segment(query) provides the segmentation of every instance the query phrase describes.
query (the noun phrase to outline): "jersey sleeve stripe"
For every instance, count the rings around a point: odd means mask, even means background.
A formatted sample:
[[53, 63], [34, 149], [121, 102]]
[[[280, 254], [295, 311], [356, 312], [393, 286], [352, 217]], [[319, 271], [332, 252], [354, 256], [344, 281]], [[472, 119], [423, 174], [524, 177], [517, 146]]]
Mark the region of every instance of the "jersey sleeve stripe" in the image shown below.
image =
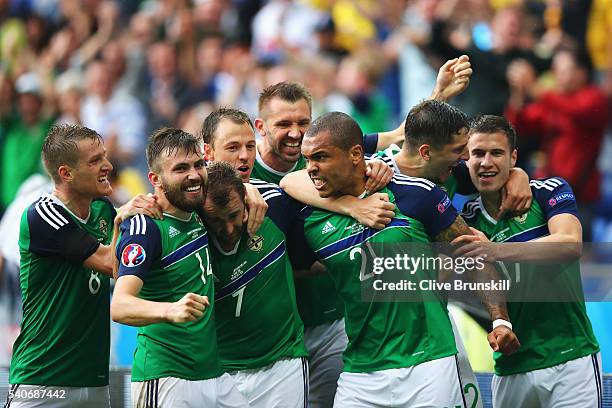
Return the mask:
[[430, 186], [426, 184], [418, 182], [413, 182], [397, 180], [394, 180], [396, 184], [402, 185], [406, 185], [411, 186], [420, 187], [429, 191], [433, 190], [433, 186]]
[[52, 227], [57, 230], [61, 227], [68, 224], [67, 220], [63, 221], [55, 216], [48, 206], [53, 205], [42, 201], [39, 201], [36, 205], [36, 210], [41, 217]]
[[532, 186], [536, 188], [537, 189], [541, 189], [543, 188], [550, 191], [552, 191], [555, 189], [552, 187], [547, 185], [540, 181], [535, 180], [531, 180], [533, 181], [530, 181], [530, 186]]
[[[396, 173], [393, 176], [393, 181], [399, 184], [413, 185], [416, 186], [422, 185], [426, 189], [430, 190], [436, 186], [436, 184], [426, 179], [417, 177], [412, 177]], [[414, 184], [407, 184], [409, 183], [416, 183]]]
[[46, 222], [53, 228], [56, 230], [59, 230], [60, 226], [57, 225], [46, 216], [41, 209], [40, 202], [38, 203], [36, 203], [35, 208], [40, 217]]
[[140, 224], [141, 222], [141, 227], [142, 231], [141, 234], [146, 234], [146, 229], [147, 223], [146, 225], [146, 220], [143, 214], [139, 214]]
[[281, 192], [277, 189], [272, 189], [270, 190], [264, 191], [261, 195], [263, 196], [261, 197], [266, 197], [268, 195], [277, 194], [281, 194]]
[[54, 211], [53, 204], [49, 202], [41, 202], [40, 204], [42, 211], [46, 213], [55, 223], [61, 227], [62, 226], [67, 224], [68, 222], [65, 218], [60, 216], [61, 218], [62, 219], [57, 218], [52, 210], [53, 209]]
[[55, 215], [61, 220], [65, 223], [68, 223], [68, 221], [55, 207], [52, 202], [50, 197], [47, 197], [42, 200]]
[[274, 197], [281, 196], [282, 196], [282, 194], [278, 192], [277, 192], [270, 194], [262, 195], [262, 198], [266, 201]]

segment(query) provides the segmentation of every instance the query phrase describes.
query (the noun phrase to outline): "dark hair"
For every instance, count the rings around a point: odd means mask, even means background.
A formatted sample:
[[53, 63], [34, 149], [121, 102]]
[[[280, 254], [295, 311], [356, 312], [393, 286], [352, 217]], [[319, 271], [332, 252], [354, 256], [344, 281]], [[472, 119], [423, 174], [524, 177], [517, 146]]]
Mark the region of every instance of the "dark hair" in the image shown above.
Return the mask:
[[404, 129], [405, 141], [411, 148], [417, 148], [423, 144], [428, 144], [439, 150], [446, 145], [453, 142], [453, 135], [458, 133], [463, 128], [469, 128], [469, 124], [467, 116], [460, 110], [444, 102], [433, 100], [426, 100], [414, 106], [407, 115]]
[[487, 134], [502, 133], [506, 136], [510, 150], [511, 151], [516, 148], [516, 132], [512, 126], [505, 117], [493, 115], [479, 115], [473, 119], [470, 130], [470, 134], [481, 133]]
[[76, 125], [65, 124], [52, 127], [47, 134], [42, 147], [42, 157], [45, 168], [54, 181], [58, 184], [61, 180], [57, 171], [61, 165], [67, 165], [73, 167], [77, 165], [79, 158], [79, 152], [77, 142], [87, 139], [94, 141], [96, 140], [103, 144], [101, 136], [95, 131], [87, 127]]
[[231, 191], [235, 191], [243, 202], [247, 192], [240, 176], [231, 165], [225, 162], [218, 161], [207, 167], [208, 178], [207, 195], [207, 199], [210, 198], [215, 206], [221, 208], [225, 207], [229, 203]]
[[219, 124], [223, 119], [227, 119], [238, 125], [243, 124], [248, 124], [253, 130], [253, 125], [249, 117], [245, 112], [231, 108], [219, 108], [208, 115], [204, 120], [201, 131], [201, 136], [204, 142], [213, 146], [215, 139], [215, 133]]
[[260, 93], [258, 104], [259, 114], [263, 117], [263, 111], [266, 105], [275, 97], [291, 103], [295, 103], [302, 99], [306, 100], [310, 110], [312, 111], [312, 97], [308, 90], [300, 83], [296, 82], [289, 82], [283, 81], [267, 87]]
[[329, 131], [333, 145], [345, 151], [356, 145], [361, 145], [363, 148], [363, 133], [357, 122], [347, 114], [340, 112], [331, 112], [321, 116], [313, 122], [305, 134], [303, 138], [311, 137], [325, 131]]
[[157, 160], [165, 151], [169, 155], [175, 152], [184, 151], [189, 154], [193, 153], [197, 154], [200, 153], [200, 144], [196, 137], [178, 128], [168, 128], [164, 127], [156, 130], [150, 136], [146, 149], [147, 162], [150, 169], [157, 172], [159, 169]]

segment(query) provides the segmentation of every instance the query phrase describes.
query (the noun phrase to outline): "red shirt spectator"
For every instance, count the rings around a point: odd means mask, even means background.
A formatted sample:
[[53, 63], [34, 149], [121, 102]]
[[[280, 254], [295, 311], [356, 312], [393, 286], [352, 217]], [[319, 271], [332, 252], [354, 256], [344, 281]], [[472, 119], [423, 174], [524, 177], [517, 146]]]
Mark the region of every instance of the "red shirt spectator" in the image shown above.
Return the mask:
[[[532, 136], [540, 138], [542, 149], [547, 155], [546, 165], [535, 176], [559, 176], [565, 178], [572, 186], [580, 202], [594, 202], [599, 196], [600, 179], [596, 164], [608, 120], [607, 101], [603, 92], [598, 88], [588, 84], [587, 68], [582, 65], [575, 53], [565, 50], [557, 53], [553, 63], [553, 72], [559, 89], [540, 94], [535, 102], [525, 105], [521, 102], [524, 98], [530, 75], [515, 66], [509, 69], [509, 82], [513, 84], [510, 103], [506, 110], [506, 116], [521, 137]], [[520, 80], [514, 76], [524, 76]]]

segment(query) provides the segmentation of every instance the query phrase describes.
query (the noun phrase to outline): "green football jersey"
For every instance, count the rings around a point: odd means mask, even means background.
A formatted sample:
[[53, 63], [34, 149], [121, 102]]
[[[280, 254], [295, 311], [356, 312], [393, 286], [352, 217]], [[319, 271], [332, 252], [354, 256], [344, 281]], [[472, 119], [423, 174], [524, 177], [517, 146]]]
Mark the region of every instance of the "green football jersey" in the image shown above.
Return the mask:
[[[520, 268], [521, 285], [513, 288], [507, 297], [519, 298], [529, 288], [540, 288], [547, 287], [556, 292], [556, 296], [567, 299], [576, 299], [576, 302], [507, 302], [508, 313], [521, 346], [518, 351], [509, 356], [494, 352], [495, 372], [499, 375], [510, 375], [550, 367], [598, 352], [599, 347], [585, 309], [578, 261], [574, 263], [559, 265], [559, 271], [554, 282], [550, 281], [542, 282], [543, 275], [534, 264], [521, 263]], [[480, 230], [493, 242], [525, 242], [549, 235], [548, 220], [555, 215], [566, 213], [578, 216], [576, 202], [571, 188], [564, 179], [555, 177], [543, 180], [534, 180], [530, 182], [534, 198], [530, 210], [521, 216], [503, 218], [497, 221], [487, 213], [480, 197], [467, 203], [463, 212], [464, 218], [469, 225]], [[517, 263], [505, 262], [505, 269], [509, 271], [512, 279]]]
[[89, 217], [84, 221], [67, 209], [57, 197], [46, 194], [26, 209], [21, 219], [19, 242], [21, 260], [20, 267], [20, 283], [23, 302], [23, 317], [20, 334], [14, 344], [9, 380], [11, 384], [24, 384], [54, 386], [93, 387], [108, 385], [110, 341], [109, 296], [109, 278], [95, 271], [83, 267], [83, 262], [97, 250], [100, 244], [109, 244], [112, 237], [112, 229], [115, 211], [109, 201], [104, 199], [95, 200], [91, 203]]
[[193, 381], [209, 379], [221, 375], [214, 316], [214, 287], [212, 269], [209, 258], [208, 234], [199, 217], [193, 213], [187, 221], [164, 213], [164, 220], [155, 220], [143, 215], [137, 215], [123, 222], [121, 226], [121, 237], [116, 253], [119, 263], [119, 276], [134, 275], [144, 281], [139, 296], [146, 300], [158, 302], [177, 302], [189, 292], [208, 297], [210, 306], [205, 309], [204, 315], [195, 322], [177, 323], [157, 323], [138, 328], [137, 343], [132, 369], [132, 381], [143, 381], [165, 377], [174, 377]]
[[[333, 321], [342, 318], [343, 314], [343, 307], [336, 294], [333, 283], [328, 275], [322, 275], [295, 279], [295, 288], [297, 299], [298, 309], [305, 327], [312, 327]], [[257, 157], [251, 177], [271, 183], [278, 184], [283, 177], [288, 173], [283, 173], [276, 171], [265, 164], [257, 151]], [[300, 170], [305, 168], [305, 159], [301, 156], [293, 169], [289, 172]]]
[[[475, 194], [477, 193], [470, 179], [468, 170], [465, 162], [460, 162], [457, 166], [453, 167], [452, 172], [446, 181], [439, 186], [450, 198], [452, 200], [456, 194], [469, 195]], [[401, 148], [394, 144], [386, 149], [378, 152], [370, 158], [373, 159], [378, 158], [384, 162], [397, 174], [402, 174], [395, 161], [394, 156], [400, 152]]]
[[263, 160], [259, 154], [259, 151], [257, 151], [256, 160], [252, 172], [251, 177], [272, 183], [279, 184], [281, 180], [285, 175], [294, 171], [303, 170], [306, 166], [306, 162], [303, 156], [300, 155], [300, 157], [293, 167], [288, 172], [282, 172], [275, 170], [266, 164]]
[[[307, 353], [303, 341], [303, 325], [297, 309], [292, 269], [286, 249], [285, 234], [268, 215], [255, 235], [250, 238], [245, 234], [232, 251], [224, 252], [212, 236], [211, 254], [215, 271], [216, 282], [215, 305], [217, 332], [222, 368], [227, 371], [259, 368], [272, 364], [282, 358], [306, 357]], [[267, 200], [269, 205], [268, 214], [272, 211], [281, 212], [282, 208], [272, 208], [272, 204]]]
[[[382, 231], [368, 228], [349, 217], [309, 207], [300, 214], [304, 233], [308, 244], [316, 256], [326, 267], [345, 306], [345, 327], [349, 342], [344, 354], [344, 370], [350, 372], [368, 372], [413, 366], [428, 361], [456, 354], [454, 338], [445, 304], [441, 297], [436, 301], [408, 302], [398, 302], [366, 301], [362, 299], [362, 282], [373, 278], [371, 274], [364, 274], [362, 269], [361, 245], [365, 243], [426, 243], [453, 223], [457, 215], [447, 196], [430, 181], [396, 174], [392, 181], [382, 192], [388, 193], [391, 202], [396, 204], [396, 217]], [[428, 272], [416, 271], [417, 276], [424, 276]]]

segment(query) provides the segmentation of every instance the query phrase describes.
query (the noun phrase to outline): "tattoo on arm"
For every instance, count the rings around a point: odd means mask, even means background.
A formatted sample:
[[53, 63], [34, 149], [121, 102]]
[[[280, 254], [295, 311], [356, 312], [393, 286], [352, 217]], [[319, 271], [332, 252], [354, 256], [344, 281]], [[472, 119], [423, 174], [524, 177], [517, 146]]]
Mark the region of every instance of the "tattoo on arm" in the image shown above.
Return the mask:
[[[479, 291], [481, 300], [488, 311], [492, 320], [499, 319], [509, 320], [507, 312], [505, 295], [504, 291], [488, 290]], [[461, 216], [457, 216], [453, 224], [436, 236], [437, 242], [451, 242], [453, 239], [462, 235], [473, 235], [468, 226]], [[478, 283], [484, 283], [494, 281], [498, 281], [500, 278], [498, 271], [492, 264], [485, 263], [485, 267], [481, 270], [471, 268], [466, 271], [471, 281]]]
[[457, 216], [457, 217], [451, 226], [441, 232], [435, 237], [437, 242], [450, 242], [454, 239], [460, 236], [465, 235], [473, 235], [467, 224], [461, 216]]

